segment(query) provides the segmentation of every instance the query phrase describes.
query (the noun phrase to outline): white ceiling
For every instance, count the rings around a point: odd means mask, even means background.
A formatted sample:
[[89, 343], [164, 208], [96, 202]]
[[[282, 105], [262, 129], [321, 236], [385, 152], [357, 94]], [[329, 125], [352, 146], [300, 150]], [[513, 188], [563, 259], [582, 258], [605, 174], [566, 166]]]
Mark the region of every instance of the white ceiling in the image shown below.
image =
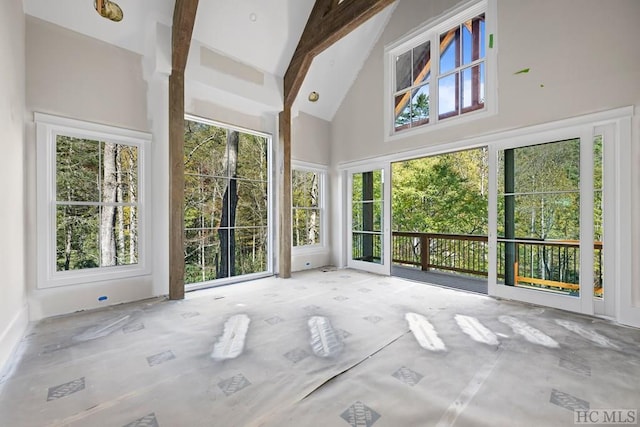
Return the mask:
[[199, 2], [193, 37], [201, 42], [217, 51], [258, 69], [279, 76], [283, 76], [294, 52], [315, 1], [311, 0], [203, 0]]
[[175, 0], [116, 0], [123, 10], [124, 18], [121, 22], [116, 23], [99, 16], [94, 9], [94, 0], [24, 0], [24, 9], [27, 14], [72, 30], [107, 42], [143, 55], [146, 51], [146, 43], [151, 31], [155, 29], [155, 23], [160, 22], [166, 25], [171, 26]]
[[[394, 6], [387, 8], [336, 43], [330, 48], [315, 57], [302, 85], [300, 91], [293, 108], [326, 120], [331, 121], [345, 96], [363, 66], [373, 47], [382, 33], [393, 11]], [[319, 92], [320, 97], [316, 103], [308, 102], [308, 94], [313, 91]]]
[[[193, 38], [217, 52], [264, 72], [280, 77], [284, 75], [301, 35], [315, 0], [200, 0]], [[94, 9], [94, 0], [24, 0], [25, 13], [143, 55], [150, 50], [156, 22], [171, 26], [175, 0], [114, 0], [121, 6], [125, 18], [117, 24], [99, 16]], [[394, 7], [390, 7], [323, 53], [316, 57], [302, 87], [298, 101], [293, 108], [327, 120], [332, 118], [386, 24]], [[309, 103], [306, 99], [311, 90], [320, 92], [320, 101], [314, 104]]]

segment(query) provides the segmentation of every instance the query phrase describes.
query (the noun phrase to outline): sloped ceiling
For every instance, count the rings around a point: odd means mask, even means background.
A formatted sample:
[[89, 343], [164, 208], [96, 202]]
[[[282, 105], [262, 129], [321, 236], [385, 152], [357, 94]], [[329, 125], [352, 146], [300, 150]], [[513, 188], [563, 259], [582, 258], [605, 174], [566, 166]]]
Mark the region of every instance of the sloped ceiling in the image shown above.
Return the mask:
[[[193, 38], [213, 51], [267, 74], [282, 78], [289, 64], [315, 1], [310, 0], [200, 0]], [[144, 55], [151, 50], [156, 23], [171, 26], [175, 0], [116, 0], [123, 10], [125, 19], [117, 24], [99, 16], [94, 9], [94, 0], [24, 0], [25, 12], [35, 17]], [[365, 24], [316, 58], [304, 82], [294, 109], [328, 120], [332, 118], [381, 33], [392, 11], [393, 5]], [[320, 92], [320, 100], [313, 104], [307, 101], [309, 91]]]
[[277, 76], [283, 76], [294, 52], [315, 1], [311, 0], [202, 0], [199, 2], [193, 38], [218, 51], [258, 69]]

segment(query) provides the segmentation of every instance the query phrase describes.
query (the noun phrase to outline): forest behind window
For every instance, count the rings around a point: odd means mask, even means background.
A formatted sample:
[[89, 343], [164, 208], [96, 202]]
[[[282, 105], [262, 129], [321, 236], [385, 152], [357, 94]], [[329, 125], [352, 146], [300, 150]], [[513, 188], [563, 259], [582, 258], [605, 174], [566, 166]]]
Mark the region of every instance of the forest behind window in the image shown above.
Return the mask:
[[488, 230], [488, 152], [486, 148], [449, 153], [399, 162], [392, 165], [393, 182], [392, 209], [393, 213], [392, 224], [394, 231], [461, 234], [470, 235], [486, 235]]
[[184, 213], [185, 233], [184, 241], [185, 285], [268, 271], [268, 246], [269, 169], [268, 165], [269, 137], [240, 131], [225, 127], [193, 120], [185, 120], [185, 144], [184, 153], [185, 175], [185, 209]]
[[312, 171], [298, 170], [292, 170], [292, 197], [293, 209], [292, 213], [293, 229], [293, 247], [321, 244], [321, 229], [320, 181], [321, 173]]
[[138, 147], [129, 145], [57, 135], [55, 152], [56, 190], [56, 271], [62, 271], [136, 264], [138, 257]]

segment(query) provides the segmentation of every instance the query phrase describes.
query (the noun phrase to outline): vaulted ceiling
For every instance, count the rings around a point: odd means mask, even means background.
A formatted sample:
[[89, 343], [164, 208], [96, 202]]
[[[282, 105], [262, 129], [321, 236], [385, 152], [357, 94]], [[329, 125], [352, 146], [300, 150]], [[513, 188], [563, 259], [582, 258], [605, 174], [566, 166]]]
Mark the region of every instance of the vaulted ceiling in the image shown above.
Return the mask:
[[[218, 54], [265, 74], [282, 78], [290, 62], [315, 0], [201, 0], [199, 4], [193, 36], [194, 41]], [[175, 0], [117, 0], [124, 13], [124, 19], [117, 24], [101, 17], [94, 11], [94, 0], [24, 0], [25, 12], [35, 17], [144, 55], [152, 51], [157, 23], [171, 26]], [[392, 11], [390, 7], [316, 57], [303, 84], [294, 108], [327, 120], [331, 120], [382, 31]], [[307, 95], [312, 91], [320, 92], [320, 100], [315, 103], [307, 102]]]

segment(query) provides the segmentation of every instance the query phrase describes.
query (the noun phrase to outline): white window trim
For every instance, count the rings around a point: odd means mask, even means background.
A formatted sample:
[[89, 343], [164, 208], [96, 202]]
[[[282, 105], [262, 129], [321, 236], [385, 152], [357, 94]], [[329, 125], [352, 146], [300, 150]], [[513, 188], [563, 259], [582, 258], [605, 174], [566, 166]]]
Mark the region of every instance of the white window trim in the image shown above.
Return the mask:
[[[147, 229], [149, 225], [149, 218], [146, 200], [150, 184], [147, 167], [149, 151], [147, 147], [151, 140], [151, 134], [143, 132], [60, 117], [36, 112], [33, 117], [36, 124], [37, 163], [37, 263], [38, 267], [37, 286], [40, 289], [127, 278], [150, 274], [150, 259]], [[133, 146], [138, 148], [138, 240], [138, 264], [94, 268], [70, 271], [57, 271], [56, 262], [55, 187], [56, 183], [55, 156], [56, 135], [64, 135]]]
[[[497, 73], [497, 0], [474, 0], [449, 10], [442, 15], [425, 23], [396, 41], [386, 46], [384, 50], [384, 137], [386, 142], [453, 126], [497, 114], [498, 108]], [[433, 98], [430, 108], [436, 114], [430, 114], [430, 123], [396, 132], [394, 128], [393, 97], [395, 90], [395, 72], [393, 59], [398, 55], [429, 40], [432, 46], [438, 46], [438, 38], [441, 33], [449, 30], [464, 21], [485, 12], [485, 108], [441, 120], [437, 119], [438, 97]], [[432, 55], [432, 74], [434, 81], [437, 77], [439, 64], [436, 56]], [[493, 35], [493, 46], [489, 48], [489, 38]]]
[[211, 119], [193, 114], [185, 114], [184, 119], [210, 125], [266, 138], [268, 141], [267, 151], [268, 151], [267, 173], [268, 177], [267, 218], [267, 231], [269, 235], [267, 242], [267, 270], [260, 272], [218, 279], [190, 284], [185, 285], [186, 292], [197, 290], [245, 282], [252, 280], [271, 276], [275, 270], [277, 260], [273, 255], [277, 248], [273, 236], [276, 236], [277, 225], [274, 220], [275, 216], [274, 212], [275, 206], [275, 193], [274, 162], [275, 156], [273, 144], [273, 135], [267, 132], [255, 130], [245, 127], [233, 125], [228, 123]]
[[292, 160], [292, 170], [317, 173], [319, 177], [319, 204], [318, 208], [320, 211], [320, 241], [318, 244], [298, 246], [292, 246], [292, 254], [298, 254], [316, 252], [323, 252], [327, 250], [328, 234], [328, 215], [326, 207], [327, 193], [327, 185], [328, 167], [323, 165], [307, 162]]
[[[618, 263], [614, 269], [614, 262], [629, 257], [630, 250], [620, 249], [630, 241], [627, 237], [632, 222], [620, 218], [629, 210], [617, 209], [614, 205], [627, 202], [631, 198], [622, 196], [625, 191], [621, 183], [628, 184], [628, 172], [614, 166], [625, 159], [619, 153], [631, 146], [631, 138], [623, 136], [633, 113], [633, 106], [612, 110], [496, 134], [489, 148], [489, 266], [495, 266], [497, 259], [497, 170], [498, 151], [509, 148], [516, 148], [579, 137], [581, 142], [580, 163], [581, 168], [580, 185], [580, 199], [587, 202], [581, 205], [580, 224], [593, 224], [593, 177], [592, 173], [593, 163], [592, 145], [583, 141], [593, 141], [593, 137], [605, 127], [608, 138], [603, 147], [605, 159], [603, 174], [604, 192], [606, 201], [604, 230], [605, 236], [605, 290], [605, 301], [597, 300], [590, 291], [593, 271], [591, 264], [592, 257], [580, 257], [580, 283], [583, 287], [579, 297], [543, 292], [538, 290], [507, 286], [498, 283], [496, 267], [490, 268], [488, 280], [489, 295], [591, 315], [596, 311], [605, 312], [619, 321], [623, 321], [625, 314], [630, 311], [633, 280], [625, 280], [631, 270], [629, 261]], [[581, 254], [590, 253], [593, 239], [593, 225], [587, 225], [580, 228]], [[636, 319], [627, 324], [637, 323], [640, 318], [640, 310], [636, 310]]]

